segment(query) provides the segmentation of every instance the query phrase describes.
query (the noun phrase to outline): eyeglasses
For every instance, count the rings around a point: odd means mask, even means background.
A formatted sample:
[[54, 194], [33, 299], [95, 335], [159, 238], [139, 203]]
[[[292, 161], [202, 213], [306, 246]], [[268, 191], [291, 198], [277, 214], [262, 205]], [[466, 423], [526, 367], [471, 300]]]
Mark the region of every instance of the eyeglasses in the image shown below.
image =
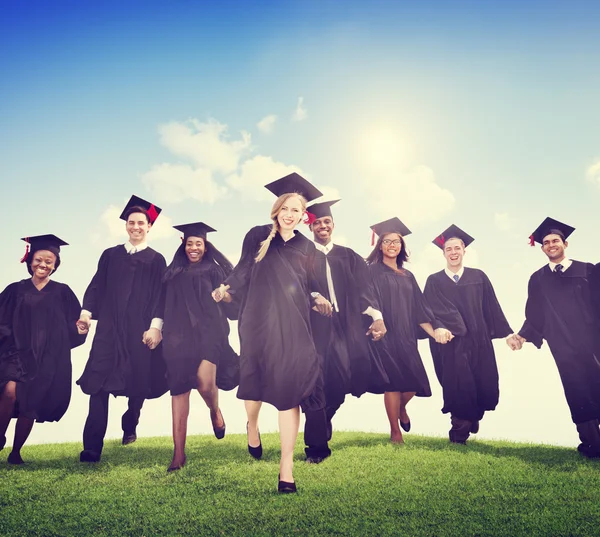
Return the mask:
[[383, 239], [382, 242], [382, 244], [387, 246], [390, 245], [399, 245], [401, 244], [401, 240], [399, 239], [392, 240], [390, 239]]

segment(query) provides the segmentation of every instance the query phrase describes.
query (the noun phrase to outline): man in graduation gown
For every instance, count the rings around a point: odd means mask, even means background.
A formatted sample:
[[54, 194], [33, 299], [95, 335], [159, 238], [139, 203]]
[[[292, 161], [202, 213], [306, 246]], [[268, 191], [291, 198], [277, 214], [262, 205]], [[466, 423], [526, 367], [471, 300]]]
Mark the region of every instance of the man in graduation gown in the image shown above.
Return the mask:
[[529, 281], [524, 325], [516, 336], [520, 343], [528, 341], [540, 348], [546, 339], [557, 365], [567, 401], [581, 441], [578, 449], [584, 456], [596, 458], [600, 456], [600, 326], [594, 301], [598, 296], [598, 278], [592, 264], [566, 258], [567, 238], [575, 229], [548, 217], [530, 237], [532, 245], [538, 241], [549, 262], [532, 275]]
[[146, 236], [160, 212], [160, 208], [133, 195], [120, 217], [126, 222], [129, 242], [105, 250], [100, 258], [98, 269], [85, 293], [79, 325], [89, 328], [92, 318], [98, 321], [89, 358], [82, 376], [77, 382], [85, 393], [90, 395], [89, 412], [83, 435], [84, 450], [80, 454], [81, 462], [97, 462], [100, 458], [107, 426], [109, 394], [128, 397], [128, 409], [122, 417], [123, 445], [136, 441], [136, 429], [144, 399], [158, 397], [166, 391], [165, 369], [160, 348], [156, 349], [161, 340], [162, 319], [158, 317], [162, 278], [166, 265], [164, 257], [147, 245]]
[[512, 336], [512, 331], [499, 304], [490, 281], [483, 271], [462, 266], [465, 249], [474, 239], [453, 224], [433, 241], [443, 252], [447, 265], [445, 269], [428, 277], [424, 291], [424, 296], [440, 324], [447, 332], [443, 338], [447, 343], [430, 341], [430, 347], [437, 377], [443, 389], [444, 405], [441, 412], [451, 414], [450, 442], [465, 444], [471, 433], [479, 431], [479, 423], [485, 412], [496, 409], [499, 398], [499, 379], [492, 339]]
[[[313, 310], [310, 315], [315, 345], [321, 361], [326, 402], [326, 407], [323, 411], [305, 412], [305, 431], [306, 455], [309, 462], [318, 463], [331, 454], [328, 445], [332, 430], [331, 420], [344, 401], [346, 393], [359, 397], [366, 392], [372, 372], [372, 365], [369, 356], [368, 335], [379, 341], [387, 331], [372, 291], [367, 267], [363, 258], [349, 248], [332, 243], [334, 224], [331, 208], [338, 200], [313, 204], [307, 209], [310, 226], [318, 252], [315, 261], [315, 275], [318, 287], [332, 305], [333, 313], [331, 317], [326, 317]], [[367, 314], [372, 320], [367, 335], [364, 320]]]

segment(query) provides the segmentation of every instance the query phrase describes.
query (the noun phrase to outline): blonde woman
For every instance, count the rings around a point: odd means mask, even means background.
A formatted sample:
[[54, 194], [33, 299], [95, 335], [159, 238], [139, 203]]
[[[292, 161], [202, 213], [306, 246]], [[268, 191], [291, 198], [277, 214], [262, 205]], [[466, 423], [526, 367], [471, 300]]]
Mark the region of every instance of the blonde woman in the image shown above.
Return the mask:
[[234, 300], [240, 302], [239, 326], [240, 344], [240, 383], [237, 397], [244, 400], [248, 417], [248, 450], [256, 458], [260, 458], [262, 450], [258, 428], [258, 416], [263, 401], [271, 404], [279, 410], [279, 426], [281, 446], [281, 455], [278, 491], [284, 493], [297, 491], [293, 475], [293, 452], [299, 428], [299, 406], [306, 410], [316, 410], [324, 407], [319, 361], [313, 340], [310, 323], [310, 308], [314, 307], [323, 315], [331, 315], [331, 304], [319, 294], [314, 282], [313, 262], [316, 249], [313, 243], [294, 228], [305, 218], [306, 202], [319, 197], [321, 193], [296, 173], [294, 173], [266, 186], [278, 197], [271, 210], [272, 224], [254, 227], [247, 234], [243, 243], [241, 259], [233, 272], [213, 294], [215, 300], [229, 299], [232, 294]]

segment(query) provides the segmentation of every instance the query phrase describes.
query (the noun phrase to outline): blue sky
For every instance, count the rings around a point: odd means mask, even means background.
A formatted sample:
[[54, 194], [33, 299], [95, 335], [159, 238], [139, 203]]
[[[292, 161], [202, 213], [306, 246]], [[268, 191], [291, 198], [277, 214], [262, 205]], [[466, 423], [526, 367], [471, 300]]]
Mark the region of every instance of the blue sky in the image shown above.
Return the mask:
[[[153, 246], [170, 259], [179, 241], [168, 225], [203, 220], [219, 230], [213, 241], [235, 261], [247, 228], [267, 221], [271, 201], [261, 186], [294, 169], [307, 176], [330, 197], [343, 197], [335, 209], [336, 239], [367, 255], [370, 242], [369, 225], [397, 215], [414, 231], [408, 240], [412, 253], [411, 267], [422, 286], [428, 274], [443, 268], [441, 255], [429, 241], [452, 222], [476, 237], [466, 262], [488, 272], [514, 330], [521, 326], [528, 276], [545, 261], [540, 251], [527, 247], [527, 237], [547, 214], [576, 227], [568, 252], [575, 259], [600, 262], [596, 244], [597, 208], [600, 197], [600, 41], [597, 30], [600, 6], [596, 1], [500, 2], [221, 2], [163, 1], [128, 2], [4, 1], [0, 21], [0, 159], [4, 223], [0, 239], [4, 259], [1, 286], [25, 277], [20, 237], [51, 232], [70, 242], [56, 279], [69, 283], [81, 298], [103, 248], [124, 241], [118, 212], [133, 192], [165, 209], [150, 237]], [[501, 341], [497, 347], [502, 376], [502, 397], [494, 430], [482, 434], [555, 442], [576, 442], [552, 360], [547, 350], [509, 354]], [[423, 412], [423, 432], [444, 433], [439, 387], [431, 400], [414, 402], [414, 413]], [[553, 424], [557, 412], [566, 428], [553, 436], [545, 431], [517, 430], [513, 412], [526, 413]], [[379, 399], [359, 400], [356, 409], [375, 408], [380, 430], [386, 429], [383, 405]], [[148, 431], [169, 434], [167, 399], [156, 402], [166, 409], [166, 423]], [[228, 400], [243, 429], [243, 410], [233, 398]], [[87, 347], [76, 352], [76, 376], [86, 357]], [[71, 409], [67, 417], [79, 431], [81, 418]], [[421, 352], [437, 388], [426, 345]], [[344, 427], [354, 426], [350, 416], [339, 415]], [[533, 379], [540, 380], [534, 394], [526, 395]], [[45, 427], [41, 441], [56, 433]]]

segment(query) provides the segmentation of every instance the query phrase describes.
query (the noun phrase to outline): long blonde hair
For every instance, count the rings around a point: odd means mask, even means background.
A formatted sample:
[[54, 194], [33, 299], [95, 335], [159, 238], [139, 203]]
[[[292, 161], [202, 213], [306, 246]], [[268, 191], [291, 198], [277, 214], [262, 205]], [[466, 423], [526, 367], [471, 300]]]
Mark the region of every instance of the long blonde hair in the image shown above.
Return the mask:
[[256, 263], [260, 262], [266, 255], [272, 240], [279, 230], [279, 224], [277, 217], [285, 202], [292, 197], [296, 197], [300, 200], [303, 213], [306, 209], [307, 201], [301, 194], [292, 192], [293, 193], [286, 193], [278, 197], [274, 204], [273, 204], [270, 217], [273, 222], [271, 230], [269, 234], [265, 240], [261, 242], [261, 245], [255, 258]]

